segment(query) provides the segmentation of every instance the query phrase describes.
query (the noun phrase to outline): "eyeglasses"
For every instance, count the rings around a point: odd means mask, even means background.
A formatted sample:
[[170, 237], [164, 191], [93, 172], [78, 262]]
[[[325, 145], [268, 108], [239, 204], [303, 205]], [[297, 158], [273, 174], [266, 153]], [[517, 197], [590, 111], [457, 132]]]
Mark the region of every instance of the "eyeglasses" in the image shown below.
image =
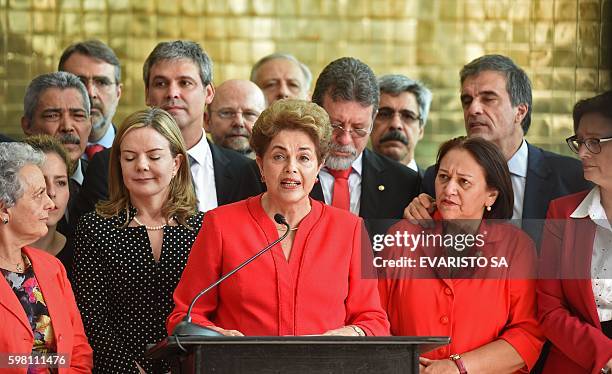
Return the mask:
[[589, 138], [582, 140], [578, 139], [578, 138], [575, 134], [574, 136], [568, 137], [566, 141], [571, 151], [572, 151], [578, 155], [580, 146], [584, 144], [589, 151], [594, 154], [597, 154], [601, 152], [601, 144], [612, 140], [612, 137], [600, 138]]
[[396, 111], [392, 109], [388, 108], [379, 108], [376, 118], [377, 120], [382, 121], [388, 122], [388, 121], [392, 120], [396, 113], [398, 113], [402, 122], [405, 124], [410, 124], [416, 121], [421, 121], [421, 117], [415, 113], [409, 110], [402, 110]]
[[87, 87], [91, 84], [99, 91], [103, 91], [107, 90], [117, 82], [112, 82], [109, 78], [101, 76], [93, 77], [89, 78], [82, 76], [78, 76], [78, 77], [83, 84]]
[[220, 118], [225, 119], [231, 119], [236, 118], [240, 114], [245, 121], [250, 123], [254, 123], [259, 117], [260, 113], [253, 111], [248, 110], [246, 111], [237, 111], [229, 109], [223, 109], [217, 111], [213, 110], [210, 112], [215, 112]]
[[346, 132], [353, 138], [362, 138], [366, 136], [370, 133], [370, 132], [369, 128], [368, 130], [363, 128], [355, 128], [347, 130], [340, 124], [331, 124], [332, 129], [336, 136], [340, 136], [345, 132]]

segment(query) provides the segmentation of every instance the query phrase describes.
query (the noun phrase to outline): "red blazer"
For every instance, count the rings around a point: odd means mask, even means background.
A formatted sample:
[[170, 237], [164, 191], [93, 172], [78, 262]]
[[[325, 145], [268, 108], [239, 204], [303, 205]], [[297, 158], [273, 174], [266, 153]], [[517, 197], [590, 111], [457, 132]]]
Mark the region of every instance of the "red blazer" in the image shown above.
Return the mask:
[[[450, 344], [423, 354], [428, 359], [446, 359], [452, 354], [461, 354], [476, 349], [497, 339], [504, 339], [518, 352], [525, 362], [524, 372], [532, 368], [540, 353], [544, 340], [536, 319], [535, 292], [535, 271], [536, 259], [534, 245], [528, 236], [519, 229], [509, 224], [493, 224], [482, 222], [479, 234], [483, 234], [485, 244], [478, 249], [483, 257], [505, 257], [509, 268], [497, 269], [488, 267], [478, 269], [471, 278], [466, 274], [462, 280], [445, 277], [441, 268], [387, 268], [382, 271], [379, 286], [382, 304], [388, 314], [393, 335], [408, 336], [451, 336]], [[418, 265], [420, 257], [443, 257], [444, 250], [431, 246], [418, 246], [413, 253], [401, 247], [392, 247], [379, 254], [384, 258], [398, 259], [403, 256], [416, 259]], [[392, 228], [391, 233], [406, 232], [415, 235], [421, 233], [442, 233], [441, 226], [436, 227], [432, 232], [403, 221]]]
[[[192, 312], [193, 322], [204, 326], [214, 325], [227, 329], [237, 329], [246, 335], [267, 336], [319, 334], [350, 324], [359, 326], [369, 335], [389, 335], [389, 325], [386, 314], [381, 307], [374, 272], [371, 279], [361, 278], [361, 242], [365, 231], [360, 218], [348, 212], [331, 207], [311, 199], [312, 211], [302, 220], [296, 233], [290, 257], [287, 261], [279, 244], [229, 278], [198, 301]], [[279, 237], [275, 224], [266, 214], [261, 205], [261, 195], [206, 212], [201, 229], [191, 251], [185, 270], [174, 294], [175, 308], [166, 321], [170, 333], [185, 315], [190, 302], [198, 292]]]
[[[581, 219], [569, 218], [571, 214], [585, 198], [589, 191], [585, 191], [553, 200], [550, 204], [541, 244], [541, 273], [544, 278], [538, 282], [537, 293], [538, 315], [541, 326], [547, 338], [553, 343], [544, 368], [544, 373], [598, 373], [612, 356], [612, 341], [602, 333], [593, 293], [590, 276], [590, 264], [596, 227], [588, 217]], [[551, 277], [550, 269], [562, 269], [563, 277]]]
[[[59, 374], [74, 373], [91, 373], [93, 365], [93, 360], [92, 350], [85, 335], [81, 317], [76, 304], [72, 289], [63, 266], [59, 260], [43, 251], [29, 247], [23, 247], [23, 252], [30, 259], [38, 282], [49, 312], [53, 327], [58, 353], [64, 354], [70, 362], [69, 368], [59, 368]], [[33, 344], [33, 334], [25, 312], [11, 288], [4, 279], [0, 279], [0, 327], [0, 353], [17, 353], [30, 355]], [[14, 369], [2, 369], [2, 373], [26, 373], [28, 368], [16, 368]]]

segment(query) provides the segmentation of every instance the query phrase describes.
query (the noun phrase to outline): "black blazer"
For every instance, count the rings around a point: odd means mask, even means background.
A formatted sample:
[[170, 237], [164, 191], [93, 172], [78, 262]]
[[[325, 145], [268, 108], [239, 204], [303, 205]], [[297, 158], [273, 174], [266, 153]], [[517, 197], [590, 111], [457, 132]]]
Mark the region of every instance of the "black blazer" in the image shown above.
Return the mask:
[[0, 142], [13, 142], [14, 140], [2, 134], [0, 134]]
[[[218, 204], [223, 205], [238, 201], [263, 192], [256, 162], [234, 151], [216, 146], [209, 141], [213, 160], [213, 165]], [[97, 202], [108, 198], [108, 174], [110, 159], [110, 149], [106, 149], [97, 153], [92, 159], [74, 209], [70, 214], [71, 220], [79, 218], [90, 211], [94, 210]]]
[[[524, 195], [522, 216], [523, 222], [522, 229], [539, 245], [543, 224], [550, 201], [559, 197], [592, 188], [592, 184], [584, 179], [581, 162], [573, 158], [546, 151], [527, 143], [528, 149], [528, 165]], [[435, 196], [435, 190], [434, 186], [435, 176], [434, 166], [430, 166], [424, 174], [422, 190], [431, 196]]]
[[[360, 209], [359, 216], [365, 219], [397, 219], [402, 218], [404, 209], [413, 198], [417, 196], [420, 190], [420, 177], [415, 171], [391, 159], [366, 149], [363, 153], [363, 158]], [[315, 200], [325, 201], [320, 183], [316, 183], [310, 195]]]

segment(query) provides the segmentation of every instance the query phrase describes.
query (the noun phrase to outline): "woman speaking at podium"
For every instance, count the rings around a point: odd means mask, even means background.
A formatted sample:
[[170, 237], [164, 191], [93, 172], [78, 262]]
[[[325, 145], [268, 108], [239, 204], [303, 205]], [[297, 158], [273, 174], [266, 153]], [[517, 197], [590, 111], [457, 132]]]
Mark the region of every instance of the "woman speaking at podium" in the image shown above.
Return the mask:
[[167, 327], [170, 334], [186, 314], [190, 303], [199, 292], [285, 233], [288, 227], [276, 223], [273, 217], [280, 212], [290, 226], [289, 236], [205, 295], [196, 303], [191, 316], [194, 323], [208, 327], [228, 336], [271, 336], [319, 334], [348, 336], [389, 335], [388, 319], [380, 304], [376, 280], [362, 277], [361, 269], [362, 241], [368, 240], [361, 219], [349, 212], [325, 205], [308, 197], [330, 146], [331, 126], [327, 113], [314, 103], [297, 100], [279, 100], [264, 111], [254, 125], [251, 142], [267, 193], [209, 211], [206, 215], [189, 257], [185, 271], [174, 294], [175, 308], [168, 318]]

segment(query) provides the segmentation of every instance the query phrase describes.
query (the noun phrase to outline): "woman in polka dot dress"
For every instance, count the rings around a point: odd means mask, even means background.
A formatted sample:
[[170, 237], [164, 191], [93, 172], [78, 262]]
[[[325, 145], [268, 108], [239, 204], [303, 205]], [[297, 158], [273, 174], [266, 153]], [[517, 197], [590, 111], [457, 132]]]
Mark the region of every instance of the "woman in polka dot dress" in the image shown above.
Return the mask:
[[157, 107], [134, 113], [125, 120], [116, 137], [111, 150], [109, 176], [109, 200], [98, 204], [95, 211], [84, 216], [79, 222], [75, 242], [75, 291], [87, 334], [94, 351], [94, 373], [155, 373], [168, 371], [168, 363], [148, 361], [142, 358], [148, 344], [156, 343], [165, 337], [165, 319], [173, 308], [172, 294], [180, 278], [193, 242], [201, 226], [202, 214], [196, 212], [196, 198], [193, 190], [185, 145], [179, 129], [171, 115]]

